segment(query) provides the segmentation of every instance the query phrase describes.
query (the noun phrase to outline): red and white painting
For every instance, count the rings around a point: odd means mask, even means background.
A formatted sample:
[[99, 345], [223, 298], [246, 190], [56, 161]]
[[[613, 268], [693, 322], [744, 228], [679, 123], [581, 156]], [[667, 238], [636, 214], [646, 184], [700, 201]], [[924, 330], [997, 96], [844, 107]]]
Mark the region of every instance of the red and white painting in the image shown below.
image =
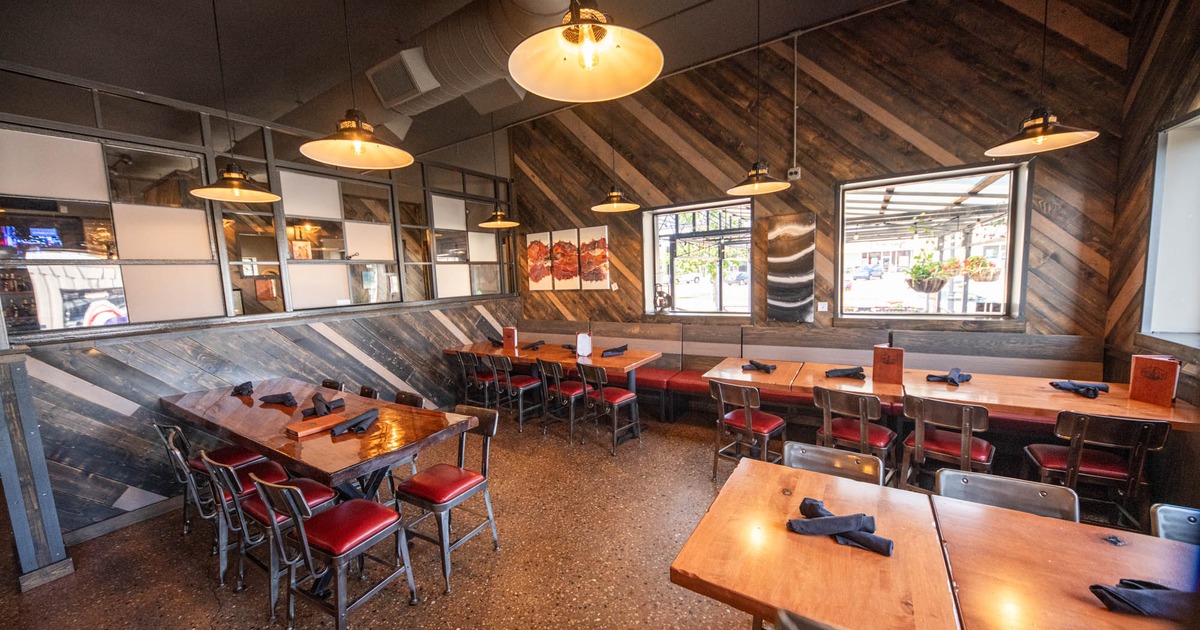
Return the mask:
[[529, 289], [533, 291], [546, 291], [553, 290], [554, 284], [552, 277], [551, 258], [551, 241], [549, 232], [527, 234], [526, 239], [527, 243], [526, 250], [528, 263]]
[[607, 226], [579, 228], [579, 273], [583, 290], [609, 290], [611, 285], [608, 257]]
[[579, 233], [575, 228], [569, 230], [555, 231], [551, 233], [551, 245], [550, 252], [553, 282], [555, 290], [580, 290], [579, 263]]

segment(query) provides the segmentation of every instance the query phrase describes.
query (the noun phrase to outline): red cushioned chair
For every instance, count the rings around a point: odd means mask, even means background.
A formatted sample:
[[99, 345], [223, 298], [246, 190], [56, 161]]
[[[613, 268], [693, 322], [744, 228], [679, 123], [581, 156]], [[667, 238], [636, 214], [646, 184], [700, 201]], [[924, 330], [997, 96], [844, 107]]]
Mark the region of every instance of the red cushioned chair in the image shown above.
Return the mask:
[[[588, 390], [584, 399], [587, 416], [597, 423], [600, 418], [607, 416], [611, 419], [612, 442], [611, 453], [615, 457], [620, 435], [630, 433], [641, 440], [641, 431], [636, 394], [627, 389], [607, 385], [607, 374], [604, 368], [590, 365], [580, 364], [578, 366], [584, 383]], [[627, 408], [629, 420], [625, 425], [618, 422], [621, 408]]]
[[[1148, 494], [1143, 473], [1147, 453], [1161, 451], [1165, 446], [1170, 430], [1169, 422], [1132, 419], [1084, 414], [1071, 411], [1060, 411], [1054, 431], [1058, 437], [1069, 440], [1069, 445], [1033, 444], [1024, 448], [1027, 456], [1024, 466], [1027, 475], [1030, 463], [1036, 467], [1039, 479], [1044, 483], [1057, 482], [1075, 490], [1080, 482], [1106, 487], [1115, 496], [1106, 502], [1116, 508], [1115, 526], [1122, 527], [1122, 518], [1129, 519], [1134, 530], [1140, 530], [1146, 506], [1143, 500]], [[1139, 512], [1137, 518], [1131, 510]]]
[[913, 479], [913, 472], [917, 472], [917, 480], [925, 470], [926, 459], [930, 459], [957, 466], [960, 470], [990, 473], [992, 470], [995, 448], [992, 444], [973, 435], [975, 431], [984, 432], [988, 427], [988, 412], [985, 407], [906, 395], [904, 399], [904, 414], [915, 422], [915, 429], [904, 441], [904, 451], [898, 487], [925, 492]]
[[[658, 418], [660, 422], [665, 422], [671, 419], [668, 409], [668, 405], [671, 401], [669, 386], [670, 379], [681, 372], [676, 369], [648, 367], [638, 367], [636, 371], [636, 388], [639, 396], [649, 389], [658, 395], [659, 407], [659, 413]], [[609, 373], [608, 378], [608, 384], [628, 388], [628, 373]]]
[[892, 430], [878, 423], [882, 416], [882, 406], [879, 397], [818, 387], [813, 387], [813, 400], [816, 406], [822, 410], [823, 422], [817, 433], [817, 442], [827, 447], [840, 447], [855, 450], [861, 454], [874, 455], [886, 464], [885, 485], [889, 483], [895, 472], [895, 444], [898, 436]]
[[[527, 413], [540, 412], [543, 403], [542, 398], [542, 383], [540, 379], [529, 375], [514, 374], [511, 358], [503, 356], [492, 356], [490, 360], [496, 376], [497, 400], [511, 410], [515, 402], [519, 428], [519, 432], [523, 432], [523, 421]], [[536, 396], [536, 403], [526, 407], [526, 395]]]
[[487, 356], [466, 352], [456, 352], [455, 356], [460, 374], [460, 388], [461, 398], [464, 404], [473, 404], [487, 407], [492, 404], [491, 395], [495, 378], [490, 366], [486, 367], [480, 363], [480, 356]]
[[[589, 388], [582, 382], [567, 380], [562, 365], [558, 363], [537, 359], [537, 364], [542, 383], [543, 399], [543, 436], [547, 433], [550, 424], [564, 421], [568, 423], [568, 443], [574, 443], [574, 426], [576, 419], [576, 403], [582, 400]], [[581, 444], [584, 441], [581, 434]], [[563, 417], [564, 410], [567, 415]]]
[[[409, 559], [406, 535], [398, 511], [366, 499], [353, 499], [315, 513], [309, 505], [310, 500], [299, 485], [269, 483], [254, 477], [254, 483], [272, 529], [271, 539], [288, 573], [288, 629], [294, 628], [295, 596], [300, 594], [333, 615], [339, 630], [347, 628], [349, 615], [402, 574], [407, 578], [411, 605], [418, 603]], [[348, 577], [351, 561], [365, 557], [391, 571], [356, 598], [351, 599], [348, 589]], [[390, 536], [395, 539], [395, 554], [392, 560], [377, 557], [367, 552]], [[327, 597], [326, 587], [332, 581], [333, 597]], [[307, 574], [298, 578], [298, 569], [306, 568]], [[361, 560], [359, 566], [360, 579], [365, 579]], [[311, 581], [309, 589], [302, 586]], [[290, 531], [284, 525], [291, 524]]]
[[[201, 456], [218, 490], [218, 505], [228, 533], [237, 535], [239, 554], [236, 593], [244, 590], [245, 560], [250, 559], [252, 563], [267, 572], [270, 586], [269, 599], [269, 621], [274, 622], [278, 595], [279, 577], [285, 572], [275, 548], [270, 539], [274, 533], [269, 523], [271, 516], [248, 475], [240, 474], [237, 469], [218, 463], [202, 452]], [[310, 509], [316, 513], [333, 506], [336, 494], [333, 489], [309, 479], [287, 479], [285, 474], [279, 481], [301, 488]], [[267, 546], [268, 558], [264, 561], [253, 555], [253, 550]], [[285, 515], [276, 515], [281, 520], [280, 527], [287, 530], [293, 524]], [[273, 471], [256, 471], [270, 474], [273, 478], [279, 476]]]
[[[216, 528], [219, 584], [225, 586], [225, 576], [228, 565], [228, 551], [241, 543], [244, 522], [240, 514], [231, 516], [235, 504], [241, 499], [252, 494], [255, 488], [249, 476], [253, 475], [276, 482], [286, 481], [288, 477], [286, 471], [278, 464], [265, 459], [236, 469], [217, 463], [214, 468], [212, 456], [202, 450], [198, 459], [205, 470], [205, 477], [216, 506], [217, 517], [215, 521]], [[225, 469], [233, 471], [233, 479], [228, 483], [223, 482], [218, 475]], [[244, 568], [239, 560], [238, 591], [243, 589]], [[239, 539], [235, 542], [230, 539], [235, 536]]]
[[[759, 390], [755, 387], [738, 385], [711, 380], [709, 384], [710, 394], [717, 402], [718, 420], [713, 465], [713, 479], [716, 479], [719, 459], [737, 461], [747, 454], [753, 456], [754, 449], [758, 450], [760, 460], [773, 462], [782, 461], [782, 454], [769, 451], [770, 440], [773, 436], [782, 439], [786, 424], [782, 417], [760, 410]], [[722, 446], [726, 434], [733, 434], [734, 441]], [[743, 446], [748, 448], [743, 454]]]
[[[185, 496], [183, 508], [183, 532], [186, 536], [190, 531], [189, 507], [194, 507], [202, 519], [213, 522], [214, 546], [216, 542], [216, 518], [217, 514], [207, 481], [207, 470], [198, 456], [194, 457], [190, 455], [191, 447], [181, 428], [175, 425], [153, 424], [155, 429], [165, 449], [177, 482], [184, 486]], [[266, 460], [263, 456], [238, 446], [228, 446], [208, 453], [215, 460], [235, 468]]]
[[[458, 465], [438, 464], [419, 472], [411, 478], [393, 488], [393, 494], [401, 501], [422, 509], [426, 512], [407, 525], [406, 529], [413, 537], [439, 545], [446, 590], [449, 594], [451, 568], [450, 553], [484, 529], [490, 526], [495, 550], [500, 551], [498, 536], [488, 486], [491, 439], [498, 433], [499, 411], [491, 409], [460, 405], [454, 410], [457, 414], [473, 416], [479, 419], [479, 426], [467, 432], [482, 436], [482, 464], [479, 472], [465, 468], [467, 433], [460, 434]], [[456, 540], [451, 540], [450, 518], [452, 510], [478, 494], [482, 494], [486, 510], [486, 520]], [[437, 537], [432, 537], [413, 528], [431, 515], [437, 518]]]

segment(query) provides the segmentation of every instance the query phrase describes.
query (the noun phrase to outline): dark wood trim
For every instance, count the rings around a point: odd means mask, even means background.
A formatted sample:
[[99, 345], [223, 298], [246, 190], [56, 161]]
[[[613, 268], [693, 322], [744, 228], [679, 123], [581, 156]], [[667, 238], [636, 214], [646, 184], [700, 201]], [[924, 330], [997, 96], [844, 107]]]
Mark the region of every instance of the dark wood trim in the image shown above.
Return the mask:
[[154, 518], [163, 514], [183, 508], [184, 495], [180, 495], [163, 500], [106, 520], [74, 530], [63, 535], [64, 543], [68, 546], [73, 546], [110, 533], [131, 525]]

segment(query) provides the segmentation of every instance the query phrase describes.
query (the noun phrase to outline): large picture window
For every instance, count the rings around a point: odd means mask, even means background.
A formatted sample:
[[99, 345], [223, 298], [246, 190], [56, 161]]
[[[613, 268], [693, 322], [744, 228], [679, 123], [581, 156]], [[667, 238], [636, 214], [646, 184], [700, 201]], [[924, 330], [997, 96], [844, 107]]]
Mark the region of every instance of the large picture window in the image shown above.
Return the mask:
[[839, 189], [840, 218], [839, 315], [850, 317], [1008, 318], [1017, 315], [1020, 274], [1023, 263], [1023, 237], [1026, 213], [1027, 163], [1011, 163], [951, 169], [906, 176], [863, 180], [842, 185]]
[[651, 252], [647, 286], [646, 311], [650, 313], [744, 314], [750, 313], [751, 206], [749, 200], [735, 200], [730, 202], [663, 209], [646, 215], [647, 252]]

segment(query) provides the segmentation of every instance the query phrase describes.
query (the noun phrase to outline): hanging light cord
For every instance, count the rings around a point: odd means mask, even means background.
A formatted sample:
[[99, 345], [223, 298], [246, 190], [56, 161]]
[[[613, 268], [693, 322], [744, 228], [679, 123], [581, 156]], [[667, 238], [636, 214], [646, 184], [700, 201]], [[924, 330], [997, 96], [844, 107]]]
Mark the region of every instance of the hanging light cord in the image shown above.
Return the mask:
[[1039, 75], [1039, 100], [1043, 105], [1045, 101], [1045, 79], [1046, 57], [1048, 37], [1048, 8], [1049, 0], [1044, 0], [1043, 30], [1041, 58], [1041, 67]]
[[216, 38], [220, 82], [221, 84], [222, 105], [225, 113], [225, 118], [229, 143], [229, 151], [232, 156], [234, 149], [234, 132], [228, 103], [222, 51], [216, 0], [213, 0], [212, 5], [214, 21], [214, 30]]
[[358, 110], [356, 96], [354, 86], [354, 80], [353, 61], [351, 45], [350, 32], [348, 22], [348, 4], [347, 0], [343, 0], [343, 10], [345, 38], [347, 51], [347, 60], [353, 109]]
[[617, 186], [617, 175], [615, 169], [615, 130], [613, 124], [610, 122], [610, 138], [611, 160], [610, 164], [611, 168], [612, 185]]
[[792, 129], [793, 153], [792, 168], [798, 166], [797, 162], [798, 140], [798, 34], [793, 39], [793, 122]]
[[761, 63], [762, 59], [761, 40], [761, 0], [756, 0], [756, 98], [754, 106], [755, 112], [756, 152], [756, 162], [761, 161], [761, 138], [760, 134], [761, 118]]

